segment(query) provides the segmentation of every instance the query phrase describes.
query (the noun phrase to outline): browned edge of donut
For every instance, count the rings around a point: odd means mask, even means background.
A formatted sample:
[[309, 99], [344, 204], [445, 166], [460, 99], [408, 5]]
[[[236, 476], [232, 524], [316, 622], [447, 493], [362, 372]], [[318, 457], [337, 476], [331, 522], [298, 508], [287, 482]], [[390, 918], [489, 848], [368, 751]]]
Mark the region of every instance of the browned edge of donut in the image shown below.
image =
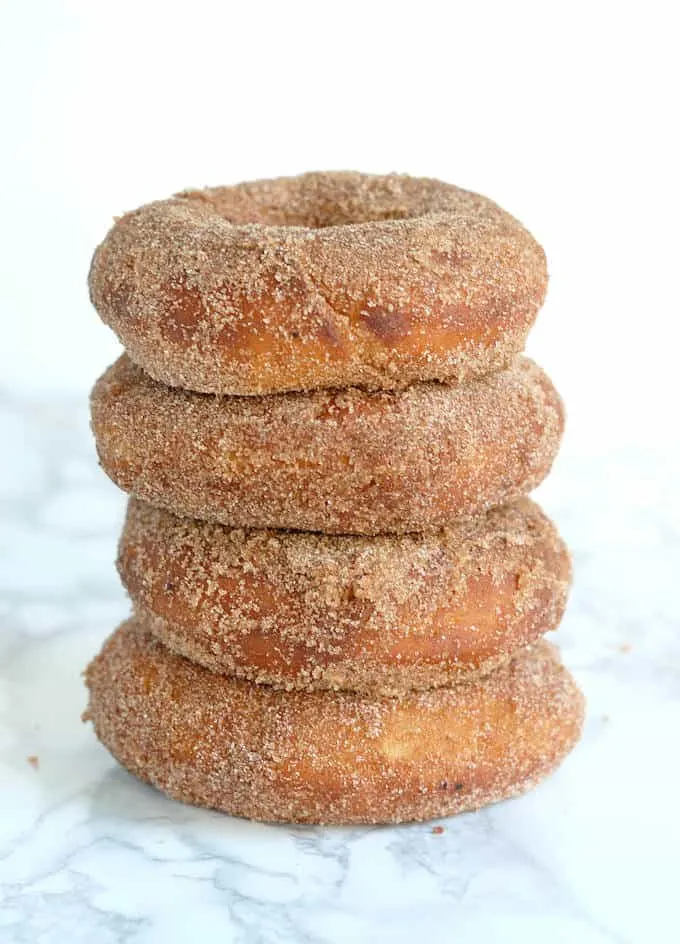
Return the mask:
[[354, 389], [258, 397], [221, 397], [191, 393], [156, 383], [123, 355], [96, 383], [91, 400], [93, 429], [102, 466], [115, 483], [134, 496], [189, 518], [220, 521], [231, 526], [365, 534], [431, 531], [529, 493], [548, 473], [560, 443], [564, 419], [561, 399], [545, 374], [531, 361], [520, 356], [509, 369], [466, 385], [419, 384], [402, 391], [371, 393]]
[[561, 666], [553, 648], [542, 640], [484, 679], [447, 688], [409, 694], [400, 699], [363, 696], [344, 692], [284, 692], [215, 674], [173, 654], [131, 621], [113, 634], [85, 673], [91, 696], [86, 717], [92, 720], [98, 737], [127, 770], [179, 800], [262, 821], [339, 824], [396, 822], [426, 819], [474, 809], [524, 791], [552, 772], [580, 737], [584, 700], [569, 673]]
[[102, 318], [117, 333], [132, 359], [159, 381], [201, 392], [242, 395], [357, 385], [373, 389], [394, 389], [419, 381], [462, 381], [504, 368], [523, 345], [546, 293], [547, 275], [544, 251], [520, 223], [487, 198], [436, 180], [396, 175], [375, 176], [356, 173], [318, 173], [183, 193], [142, 207], [119, 218], [94, 255], [89, 278], [91, 298]]
[[564, 611], [571, 573], [569, 555], [553, 524], [534, 502], [525, 499], [461, 522], [439, 534], [375, 537], [329, 536], [299, 532], [249, 531], [181, 518], [131, 499], [119, 545], [118, 570], [141, 622], [172, 650], [212, 670], [286, 688], [343, 689], [391, 694], [449, 684], [469, 672], [486, 673], [518, 650], [558, 625]]

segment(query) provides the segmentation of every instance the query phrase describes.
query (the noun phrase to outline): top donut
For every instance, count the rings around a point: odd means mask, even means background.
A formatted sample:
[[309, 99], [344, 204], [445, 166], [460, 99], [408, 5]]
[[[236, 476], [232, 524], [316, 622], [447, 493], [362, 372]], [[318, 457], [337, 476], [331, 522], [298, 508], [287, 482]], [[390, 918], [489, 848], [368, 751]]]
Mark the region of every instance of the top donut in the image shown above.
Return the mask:
[[317, 388], [358, 386], [370, 389], [396, 389], [418, 381], [459, 382], [504, 368], [523, 345], [545, 295], [547, 275], [544, 251], [519, 222], [487, 198], [436, 180], [397, 175], [374, 176], [348, 172], [318, 173], [180, 193], [169, 199], [148, 204], [119, 219], [94, 254], [89, 277], [91, 298], [102, 319], [115, 331], [132, 359], [156, 380], [193, 391], [238, 395], [256, 395]]

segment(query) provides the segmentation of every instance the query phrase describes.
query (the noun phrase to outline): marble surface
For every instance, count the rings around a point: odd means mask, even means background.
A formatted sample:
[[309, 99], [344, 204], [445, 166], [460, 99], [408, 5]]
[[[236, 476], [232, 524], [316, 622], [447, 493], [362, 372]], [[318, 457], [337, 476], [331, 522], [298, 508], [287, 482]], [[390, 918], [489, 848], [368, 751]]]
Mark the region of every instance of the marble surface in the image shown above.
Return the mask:
[[80, 670], [128, 608], [112, 564], [124, 501], [97, 467], [83, 399], [4, 397], [0, 402], [0, 941], [14, 944], [218, 941], [316, 944], [435, 941], [593, 944], [680, 941], [676, 892], [680, 838], [677, 801], [680, 734], [680, 641], [677, 584], [680, 571], [680, 505], [677, 463], [653, 442], [567, 442], [553, 475], [538, 496], [557, 519], [575, 555], [576, 584], [558, 640], [589, 701], [584, 740], [560, 771], [532, 794], [478, 813], [440, 822], [444, 832], [433, 833], [433, 824], [352, 830], [268, 827], [174, 804], [119, 769], [80, 718], [85, 699]]

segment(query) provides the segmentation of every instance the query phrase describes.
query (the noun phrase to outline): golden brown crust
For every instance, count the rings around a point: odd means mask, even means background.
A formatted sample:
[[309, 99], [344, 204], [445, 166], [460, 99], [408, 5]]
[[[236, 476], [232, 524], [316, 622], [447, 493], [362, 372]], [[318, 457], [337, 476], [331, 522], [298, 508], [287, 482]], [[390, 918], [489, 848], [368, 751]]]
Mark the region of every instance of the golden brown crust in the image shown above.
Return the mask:
[[113, 635], [86, 671], [90, 695], [87, 717], [92, 720], [98, 737], [127, 769], [178, 800], [257, 820], [309, 823], [383, 823], [426, 819], [472, 809], [521, 793], [551, 772], [579, 739], [584, 701], [571, 676], [560, 664], [552, 647], [543, 642], [524, 650], [514, 660], [482, 680], [391, 699], [340, 692], [284, 692], [211, 673], [170, 652], [130, 620]]
[[333, 537], [302, 532], [244, 531], [178, 517], [131, 499], [119, 547], [118, 568], [141, 622], [172, 650], [215, 671], [291, 689], [342, 689], [387, 694], [446, 685], [472, 672], [485, 673], [558, 624], [564, 610], [570, 577], [569, 554], [551, 522], [532, 501], [525, 499], [460, 523], [434, 536]]
[[92, 301], [105, 322], [118, 334], [132, 359], [159, 381], [197, 391], [242, 395], [355, 385], [373, 389], [393, 389], [423, 380], [461, 381], [503, 368], [522, 347], [546, 292], [547, 275], [544, 251], [513, 217], [488, 199], [435, 180], [396, 175], [374, 176], [355, 173], [315, 173], [184, 193], [143, 207], [120, 218], [94, 254], [89, 281]]
[[398, 392], [323, 391], [262, 397], [218, 397], [187, 392], [156, 383], [124, 356], [99, 379], [92, 393], [92, 421], [102, 468], [121, 488], [144, 500], [184, 516], [222, 522], [231, 526], [365, 534], [437, 530], [460, 516], [472, 515], [526, 494], [546, 476], [558, 448], [563, 426], [562, 402], [545, 374], [532, 362], [521, 357], [507, 370], [459, 387], [423, 383]]

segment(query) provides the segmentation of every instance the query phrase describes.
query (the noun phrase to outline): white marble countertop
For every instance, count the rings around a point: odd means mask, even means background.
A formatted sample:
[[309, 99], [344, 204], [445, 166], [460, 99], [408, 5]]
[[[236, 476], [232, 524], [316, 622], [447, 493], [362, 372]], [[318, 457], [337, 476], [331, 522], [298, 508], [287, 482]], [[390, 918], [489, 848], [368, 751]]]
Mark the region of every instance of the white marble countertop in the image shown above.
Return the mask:
[[657, 944], [680, 941], [677, 892], [680, 828], [677, 805], [680, 734], [680, 634], [677, 586], [680, 573], [680, 502], [675, 465], [661, 450], [635, 443], [586, 448], [567, 441], [553, 475], [538, 496], [558, 521], [575, 554], [576, 584], [559, 639], [565, 659], [586, 691], [590, 707], [583, 741], [560, 771], [531, 795], [477, 813], [442, 821], [443, 833], [433, 833], [433, 824], [352, 830], [269, 827], [176, 805], [120, 770], [79, 717], [86, 701], [80, 671], [128, 608], [112, 564], [124, 500], [97, 467], [83, 399], [0, 399], [0, 941], [14, 944], [219, 941], [312, 944], [437, 941], [461, 944], [650, 942]]

